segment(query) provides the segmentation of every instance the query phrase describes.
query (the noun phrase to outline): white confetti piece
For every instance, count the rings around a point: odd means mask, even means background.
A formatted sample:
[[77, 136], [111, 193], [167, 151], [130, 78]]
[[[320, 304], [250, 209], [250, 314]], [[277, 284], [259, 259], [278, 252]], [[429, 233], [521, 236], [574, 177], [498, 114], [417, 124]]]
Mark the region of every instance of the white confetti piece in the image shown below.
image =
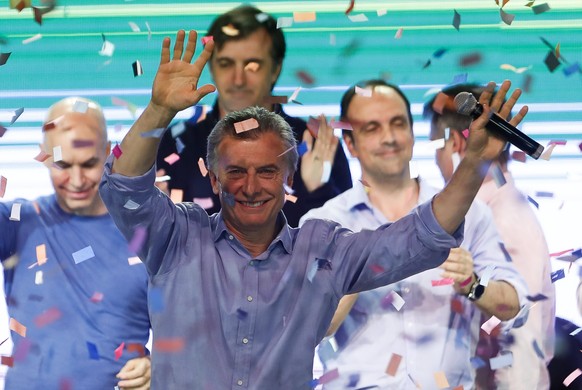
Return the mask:
[[405, 303], [404, 299], [397, 293], [395, 291], [391, 291], [391, 295], [392, 299], [391, 298], [391, 303], [399, 312]]
[[115, 49], [115, 45], [112, 42], [105, 40], [102, 45], [102, 47], [100, 51], [99, 50], [99, 55], [103, 56], [112, 57], [114, 53]]
[[10, 215], [9, 220], [14, 221], [20, 221], [21, 204], [17, 203], [14, 203], [12, 206]]
[[134, 22], [130, 22], [132, 21], [128, 22], [128, 23], [130, 27], [133, 32], [141, 32], [141, 30], [139, 26]]
[[347, 15], [351, 22], [364, 22], [368, 21], [368, 19], [366, 15], [362, 13], [360, 14], [351, 15]]
[[36, 270], [35, 277], [35, 283], [36, 285], [40, 285], [43, 284], [43, 271], [39, 271], [41, 270], [37, 271]]
[[291, 17], [279, 17], [277, 20], [277, 29], [283, 28], [290, 27], [293, 25], [293, 18]]
[[324, 161], [323, 164], [323, 169], [322, 174], [321, 183], [326, 183], [330, 180], [332, 166], [330, 161]]
[[73, 106], [73, 111], [75, 112], [82, 113], [86, 113], [88, 109], [88, 102], [84, 101], [76, 100]]
[[60, 145], [58, 146], [53, 147], [53, 161], [56, 162], [61, 161], [62, 159], [62, 149]]
[[130, 199], [124, 204], [124, 208], [131, 210], [134, 210], [140, 207], [140, 205], [132, 200]]
[[135, 256], [133, 257], [129, 257], [128, 260], [129, 265], [136, 265], [142, 263], [139, 257]]
[[490, 359], [489, 363], [492, 370], [496, 370], [504, 367], [511, 366], [513, 362], [513, 357], [511, 352], [507, 352], [503, 354]]
[[93, 251], [91, 246], [88, 246], [72, 254], [75, 264], [79, 264], [87, 260], [95, 257], [95, 255]]
[[34, 42], [41, 39], [42, 37], [42, 33], [41, 35], [40, 33], [33, 36], [23, 40], [22, 43], [24, 45]]
[[481, 325], [481, 329], [482, 329], [488, 334], [490, 334], [493, 329], [498, 326], [501, 322], [497, 317], [493, 316], [492, 317]]

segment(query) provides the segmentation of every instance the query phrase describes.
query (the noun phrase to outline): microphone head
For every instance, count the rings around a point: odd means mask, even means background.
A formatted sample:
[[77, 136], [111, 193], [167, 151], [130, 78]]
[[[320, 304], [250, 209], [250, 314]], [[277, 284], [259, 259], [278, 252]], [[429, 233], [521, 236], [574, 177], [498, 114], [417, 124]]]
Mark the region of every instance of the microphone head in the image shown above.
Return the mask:
[[457, 109], [457, 112], [463, 115], [471, 115], [475, 110], [478, 104], [477, 100], [471, 93], [467, 92], [461, 92], [455, 96], [454, 101], [455, 105]]

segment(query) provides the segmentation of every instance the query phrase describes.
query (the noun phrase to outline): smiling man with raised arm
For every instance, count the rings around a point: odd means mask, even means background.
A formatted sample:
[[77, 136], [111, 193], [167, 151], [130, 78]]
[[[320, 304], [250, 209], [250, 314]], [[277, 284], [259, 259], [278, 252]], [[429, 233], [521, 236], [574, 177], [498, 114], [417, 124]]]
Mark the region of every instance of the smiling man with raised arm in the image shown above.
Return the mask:
[[[119, 158], [109, 157], [100, 189], [101, 194], [118, 227], [129, 238], [136, 226], [145, 226], [148, 236], [139, 254], [150, 273], [150, 287], [161, 290], [165, 311], [151, 311], [154, 334], [152, 382], [158, 388], [237, 389], [310, 388], [314, 348], [325, 334], [340, 298], [345, 294], [376, 288], [441, 264], [462, 239], [463, 219], [481, 183], [483, 170], [502, 150], [504, 142], [487, 135], [484, 126], [490, 108], [506, 117], [518, 96], [515, 92], [505, 106], [500, 105], [509, 88], [508, 82], [492, 97], [493, 84], [480, 99], [486, 112], [473, 123], [468, 154], [445, 190], [394, 224], [384, 225], [373, 231], [354, 233], [330, 221], [312, 220], [299, 229], [289, 228], [281, 211], [285, 197], [284, 184], [290, 185], [297, 162], [296, 142], [289, 126], [279, 116], [262, 108], [251, 108], [229, 114], [218, 123], [210, 137], [207, 155], [213, 189], [220, 197], [222, 212], [211, 216], [192, 202], [175, 204], [154, 185], [157, 139], [142, 137], [143, 132], [167, 126], [177, 112], [196, 103], [215, 88], [208, 85], [197, 88], [199, 76], [213, 49], [210, 41], [192, 65], [197, 33], [191, 31], [185, 44], [185, 31], [179, 31], [171, 56], [170, 38], [164, 38], [160, 66], [153, 84], [151, 101], [122, 142]], [[234, 129], [243, 121], [251, 122], [250, 130], [238, 132]], [[512, 120], [518, 123], [525, 113], [525, 109]]]

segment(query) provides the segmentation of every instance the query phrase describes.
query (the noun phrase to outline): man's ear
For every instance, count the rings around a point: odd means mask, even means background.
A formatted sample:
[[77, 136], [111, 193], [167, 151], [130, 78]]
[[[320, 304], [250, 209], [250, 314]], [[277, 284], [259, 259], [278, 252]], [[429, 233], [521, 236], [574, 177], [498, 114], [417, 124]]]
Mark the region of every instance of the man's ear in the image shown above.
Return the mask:
[[342, 135], [343, 139], [352, 157], [357, 158], [357, 152], [355, 148], [353, 137], [353, 136]]
[[220, 193], [220, 188], [219, 183], [215, 175], [212, 171], [210, 171], [208, 172], [212, 188], [213, 192], [215, 195], [219, 195]]
[[454, 130], [450, 129], [450, 137], [453, 141], [453, 152], [460, 153], [458, 154], [463, 155], [467, 144], [467, 142], [464, 136], [461, 132]]

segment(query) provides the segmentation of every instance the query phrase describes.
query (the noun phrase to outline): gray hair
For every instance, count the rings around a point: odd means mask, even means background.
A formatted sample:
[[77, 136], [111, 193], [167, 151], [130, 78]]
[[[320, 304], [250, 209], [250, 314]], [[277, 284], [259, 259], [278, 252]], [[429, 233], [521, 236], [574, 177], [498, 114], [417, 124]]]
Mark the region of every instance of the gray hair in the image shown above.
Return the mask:
[[[218, 165], [218, 148], [222, 140], [227, 136], [240, 140], [257, 139], [263, 134], [271, 132], [277, 134], [280, 138], [283, 144], [284, 148], [287, 152], [282, 156], [286, 161], [287, 167], [292, 174], [295, 172], [298, 161], [297, 143], [293, 132], [290, 126], [281, 116], [262, 107], [250, 107], [243, 110], [230, 113], [218, 122], [208, 137], [207, 146], [207, 163], [211, 171], [216, 172]], [[258, 123], [258, 128], [238, 133], [235, 130], [234, 124], [252, 118], [256, 119]]]

